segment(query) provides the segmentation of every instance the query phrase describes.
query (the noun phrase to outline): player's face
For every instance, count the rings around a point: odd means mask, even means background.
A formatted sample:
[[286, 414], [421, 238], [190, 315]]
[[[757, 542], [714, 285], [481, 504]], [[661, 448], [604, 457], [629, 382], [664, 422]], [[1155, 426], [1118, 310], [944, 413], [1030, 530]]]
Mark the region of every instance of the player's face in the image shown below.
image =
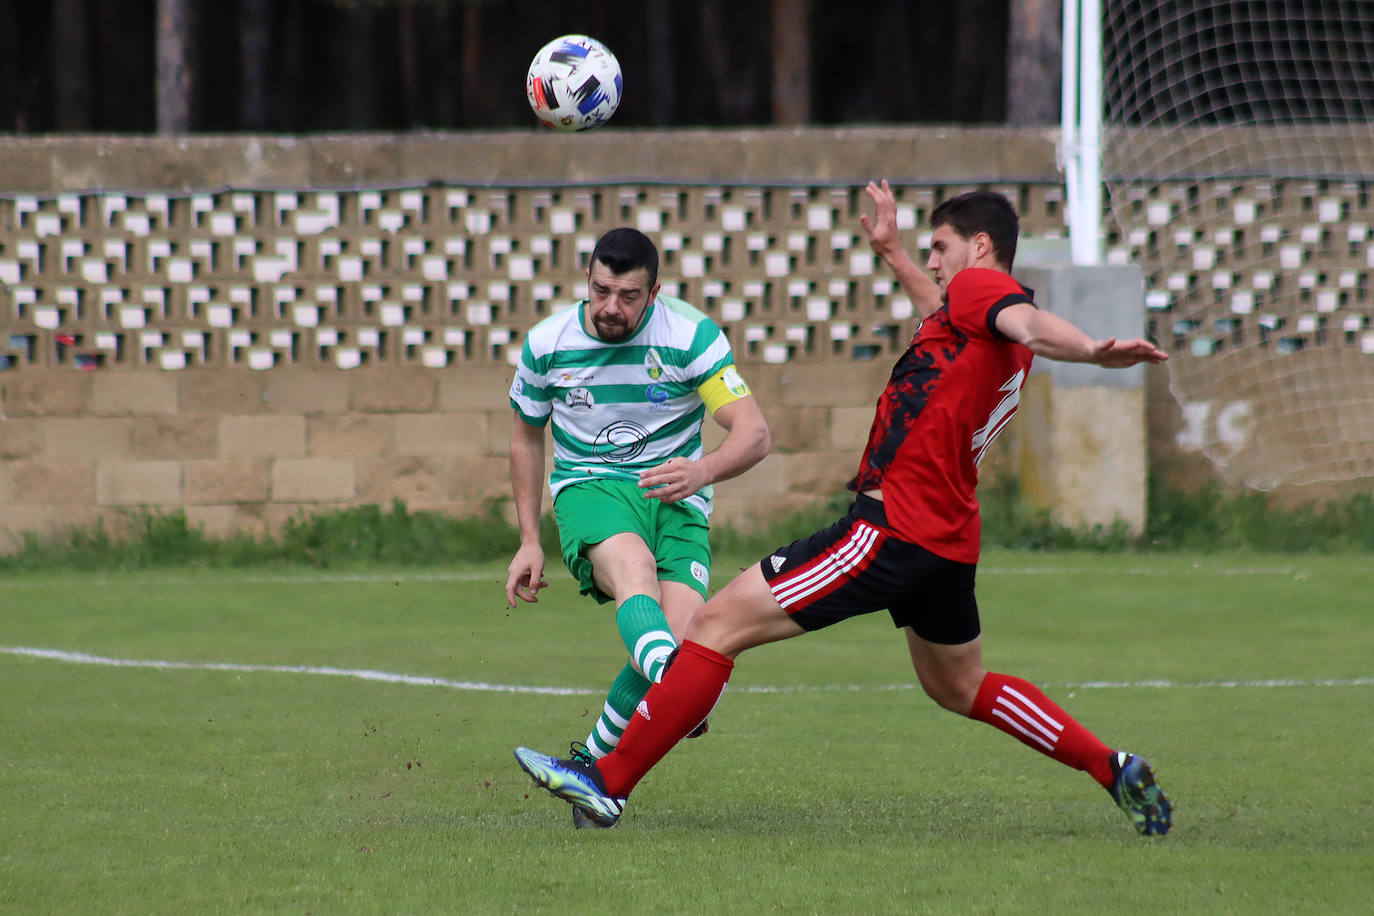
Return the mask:
[[589, 272], [589, 298], [587, 314], [597, 336], [606, 342], [617, 342], [627, 338], [637, 330], [645, 312], [658, 292], [658, 283], [650, 289], [647, 268], [636, 268], [623, 274], [616, 274], [599, 261], [594, 262]]
[[933, 273], [940, 289], [945, 290], [955, 275], [965, 268], [973, 266], [990, 250], [991, 244], [986, 233], [977, 233], [970, 239], [963, 238], [947, 223], [934, 228], [931, 239], [931, 252], [926, 268]]

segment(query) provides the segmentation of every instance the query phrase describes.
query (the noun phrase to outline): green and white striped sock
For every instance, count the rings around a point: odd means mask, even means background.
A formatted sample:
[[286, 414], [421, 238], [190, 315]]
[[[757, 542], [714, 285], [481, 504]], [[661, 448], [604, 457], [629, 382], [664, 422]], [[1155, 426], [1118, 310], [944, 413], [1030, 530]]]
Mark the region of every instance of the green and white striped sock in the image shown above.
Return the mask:
[[603, 757], [616, 747], [637, 705], [651, 685], [632, 664], [626, 664], [611, 685], [600, 717], [585, 742], [589, 751], [597, 758]]
[[640, 594], [629, 597], [619, 606], [616, 617], [618, 629], [626, 647], [629, 651], [632, 663], [651, 683], [656, 683], [669, 656], [677, 645], [661, 608], [657, 601], [647, 595]]

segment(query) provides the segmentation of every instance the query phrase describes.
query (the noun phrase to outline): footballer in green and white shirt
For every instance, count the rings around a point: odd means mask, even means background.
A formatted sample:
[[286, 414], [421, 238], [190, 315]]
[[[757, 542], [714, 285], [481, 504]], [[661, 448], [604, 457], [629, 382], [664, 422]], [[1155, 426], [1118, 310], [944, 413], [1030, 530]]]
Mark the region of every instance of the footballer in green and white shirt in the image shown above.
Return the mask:
[[[588, 298], [539, 322], [527, 333], [509, 396], [516, 415], [510, 437], [511, 483], [522, 544], [508, 567], [507, 604], [538, 601], [538, 591], [546, 586], [540, 526], [547, 428], [551, 427], [555, 458], [549, 480], [563, 561], [585, 594], [616, 607], [616, 626], [630, 659], [609, 689], [603, 711], [585, 742], [586, 752], [597, 758], [612, 750], [650, 684], [660, 678], [680, 635], [708, 592], [711, 561], [708, 521], [712, 506], [712, 484], [742, 474], [768, 454], [769, 434], [761, 411], [736, 370], [728, 341], [716, 323], [686, 302], [659, 294], [657, 249], [645, 234], [626, 226], [604, 233], [593, 250], [588, 271]], [[709, 453], [703, 450], [702, 429], [707, 413], [726, 435]]]
[[[528, 333], [510, 393], [512, 405], [526, 423], [538, 426], [553, 420], [554, 465], [549, 487], [555, 498], [563, 487], [581, 481], [610, 477], [638, 480], [640, 472], [680, 456], [694, 461], [702, 455], [702, 425], [706, 412], [751, 394], [734, 365], [728, 340], [711, 319], [681, 299], [660, 295], [650, 304], [637, 330], [623, 341], [608, 344], [587, 332], [586, 301], [544, 319]], [[708, 516], [711, 510], [712, 489], [710, 485], [682, 500]]]

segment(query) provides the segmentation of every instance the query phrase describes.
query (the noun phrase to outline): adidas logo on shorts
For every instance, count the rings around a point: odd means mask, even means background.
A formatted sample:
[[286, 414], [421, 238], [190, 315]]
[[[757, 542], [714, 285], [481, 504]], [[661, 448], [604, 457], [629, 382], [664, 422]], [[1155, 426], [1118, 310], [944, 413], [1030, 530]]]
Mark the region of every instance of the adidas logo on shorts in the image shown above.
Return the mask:
[[769, 559], [773, 570], [775, 573], [779, 571], [781, 567], [785, 562], [785, 558], [773, 554]]
[[641, 699], [637, 705], [636, 709], [636, 713], [642, 716], [647, 720], [651, 720], [651, 717], [647, 703], [645, 700]]

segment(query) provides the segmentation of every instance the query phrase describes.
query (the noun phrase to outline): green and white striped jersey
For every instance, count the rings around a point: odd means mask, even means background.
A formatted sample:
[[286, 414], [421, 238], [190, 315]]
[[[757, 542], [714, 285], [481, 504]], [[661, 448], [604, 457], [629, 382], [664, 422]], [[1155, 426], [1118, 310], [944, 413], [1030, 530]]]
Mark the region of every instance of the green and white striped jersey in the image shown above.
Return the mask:
[[[707, 409], [699, 388], [726, 369], [727, 386], [736, 398], [749, 392], [732, 368], [733, 358], [727, 338], [711, 319], [681, 299], [659, 295], [633, 336], [621, 342], [606, 343], [584, 331], [583, 316], [587, 301], [544, 318], [528, 332], [510, 391], [510, 403], [524, 422], [541, 427], [553, 418], [554, 466], [549, 483], [555, 497], [564, 486], [589, 479], [612, 477], [637, 479], [639, 472], [678, 456], [696, 460], [703, 453], [701, 432]], [[709, 486], [683, 501], [709, 516], [713, 489]]]

